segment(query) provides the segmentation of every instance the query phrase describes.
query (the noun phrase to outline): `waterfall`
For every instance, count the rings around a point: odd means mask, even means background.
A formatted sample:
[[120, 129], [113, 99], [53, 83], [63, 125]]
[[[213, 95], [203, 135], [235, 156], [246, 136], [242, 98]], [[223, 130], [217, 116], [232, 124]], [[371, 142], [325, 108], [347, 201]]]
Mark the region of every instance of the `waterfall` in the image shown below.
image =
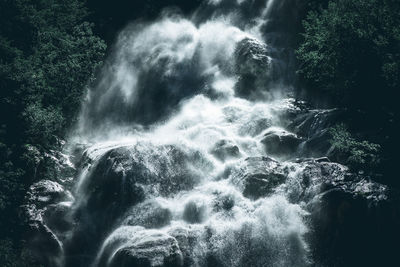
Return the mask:
[[210, 0], [205, 3], [190, 17], [184, 17], [172, 10], [166, 10], [154, 23], [136, 22], [122, 31], [104, 68], [84, 102], [77, 129], [70, 140], [71, 144], [84, 144], [85, 148], [73, 189], [74, 199], [68, 215], [74, 222], [73, 226], [64, 236], [64, 266], [310, 266], [312, 262], [305, 237], [309, 230], [305, 219], [308, 215], [307, 206], [318, 186], [311, 188], [305, 194], [299, 175], [306, 165], [289, 161], [298, 155], [291, 148], [273, 152], [274, 144], [268, 140], [272, 135], [292, 138], [293, 147], [301, 143], [302, 139], [287, 131], [285, 115], [298, 110], [290, 96], [292, 81], [287, 79], [290, 69], [286, 61], [285, 50], [277, 40], [286, 33], [273, 29], [268, 32], [265, 28], [277, 17], [286, 15], [281, 1], [242, 1]]

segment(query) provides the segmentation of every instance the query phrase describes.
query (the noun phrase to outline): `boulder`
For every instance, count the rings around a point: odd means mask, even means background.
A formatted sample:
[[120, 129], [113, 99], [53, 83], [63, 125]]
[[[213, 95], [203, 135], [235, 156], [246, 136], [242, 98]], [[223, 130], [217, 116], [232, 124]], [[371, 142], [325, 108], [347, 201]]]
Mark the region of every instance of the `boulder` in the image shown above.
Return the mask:
[[201, 203], [195, 202], [197, 201], [192, 200], [187, 203], [186, 204], [184, 208], [183, 215], [183, 219], [187, 222], [192, 224], [196, 223], [200, 223], [204, 221], [205, 217], [206, 210], [206, 206], [205, 206]]
[[397, 260], [397, 244], [400, 237], [400, 204], [398, 196], [394, 199], [390, 194], [387, 187], [364, 179], [353, 179], [352, 180], [329, 184], [315, 199], [310, 208], [311, 220], [313, 227], [312, 238], [310, 243], [313, 248], [313, 256], [317, 263], [324, 266], [391, 266], [393, 262]]
[[[161, 227], [171, 219], [169, 211], [153, 203], [145, 202], [156, 197], [169, 197], [179, 192], [191, 189], [201, 181], [207, 172], [211, 169], [212, 163], [204, 158], [200, 152], [177, 145], [157, 145], [146, 142], [140, 142], [134, 145], [113, 148], [99, 157], [81, 184], [79, 190], [79, 195], [83, 197], [76, 203], [76, 211], [73, 219], [78, 222], [68, 249], [68, 254], [78, 255], [83, 254], [90, 255], [114, 226], [116, 222], [122, 222], [131, 211], [147, 217], [149, 221], [131, 217], [127, 219], [127, 224], [142, 225], [148, 227]], [[143, 205], [143, 211], [131, 207], [136, 205]], [[71, 265], [79, 263], [71, 262]]]
[[225, 161], [226, 159], [233, 158], [240, 156], [240, 152], [238, 146], [235, 145], [232, 141], [226, 140], [219, 140], [214, 146], [211, 150], [210, 153], [214, 155], [214, 156], [222, 161]]
[[94, 214], [97, 219], [104, 217], [103, 225], [113, 221], [117, 217], [122, 215], [132, 206], [154, 196], [168, 196], [184, 190], [189, 190], [199, 183], [203, 177], [202, 171], [206, 172], [210, 169], [211, 163], [206, 160], [200, 152], [189, 150], [172, 145], [164, 145], [158, 146], [147, 143], [140, 143], [130, 147], [121, 147], [113, 149], [104, 154], [93, 168], [86, 181], [82, 186], [82, 193], [86, 198], [81, 208], [85, 209], [89, 214], [95, 211], [101, 211], [101, 214]]
[[123, 220], [122, 225], [142, 226], [146, 228], [160, 228], [169, 224], [171, 219], [172, 219], [172, 215], [171, 211], [167, 208], [162, 207], [156, 200], [151, 200], [144, 202], [134, 206], [127, 214], [126, 218]]
[[243, 136], [250, 136], [254, 137], [258, 135], [268, 128], [272, 125], [271, 119], [269, 118], [260, 118], [254, 117], [256, 118], [251, 118], [240, 126], [238, 130], [238, 133]]
[[52, 204], [46, 207], [44, 211], [43, 216], [45, 224], [49, 226], [57, 235], [57, 236], [61, 236], [72, 228], [73, 223], [69, 215], [71, 211], [72, 202], [66, 201], [68, 202], [61, 202], [56, 204]]
[[241, 188], [244, 196], [253, 199], [257, 199], [272, 193], [277, 186], [285, 182], [286, 178], [286, 175], [279, 162], [267, 157], [249, 157], [243, 161], [241, 165], [237, 169], [232, 172], [231, 177], [232, 182], [240, 188]]
[[[30, 233], [29, 243], [31, 250], [40, 262], [48, 266], [58, 266], [62, 265], [64, 248], [62, 242], [57, 234], [59, 229], [54, 218], [59, 215], [52, 212], [52, 207], [57, 206], [57, 202], [68, 201], [73, 201], [73, 197], [69, 191], [64, 189], [64, 187], [56, 182], [48, 180], [42, 180], [32, 185], [29, 190], [26, 197], [26, 203], [24, 206], [24, 210], [27, 216]], [[66, 229], [71, 226], [64, 225]]]
[[136, 266], [155, 267], [174, 266], [178, 267], [183, 265], [183, 261], [182, 254], [179, 248], [177, 240], [172, 236], [156, 230], [147, 230], [141, 227], [129, 226], [123, 226], [114, 231], [105, 241], [97, 259], [97, 266], [106, 266], [125, 267]]
[[250, 98], [254, 98], [261, 95], [258, 89], [263, 88], [272, 80], [272, 60], [269, 54], [268, 47], [263, 43], [255, 39], [249, 38], [245, 38], [237, 44], [235, 52], [235, 72], [239, 79], [235, 89], [236, 94], [241, 97]]
[[267, 131], [262, 138], [261, 142], [264, 146], [266, 153], [277, 156], [288, 156], [292, 155], [296, 152], [298, 147], [304, 140], [292, 133], [282, 130], [277, 129], [273, 129]]

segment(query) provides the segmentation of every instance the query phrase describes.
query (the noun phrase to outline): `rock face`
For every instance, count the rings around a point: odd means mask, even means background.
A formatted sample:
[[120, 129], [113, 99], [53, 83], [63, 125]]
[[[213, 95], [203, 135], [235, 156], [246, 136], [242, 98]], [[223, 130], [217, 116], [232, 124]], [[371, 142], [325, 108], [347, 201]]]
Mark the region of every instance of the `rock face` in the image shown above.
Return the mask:
[[25, 210], [28, 219], [28, 223], [31, 229], [30, 234], [31, 235], [30, 244], [33, 253], [38, 257], [39, 261], [51, 266], [57, 266], [63, 262], [63, 254], [64, 250], [61, 235], [57, 235], [61, 227], [69, 228], [70, 224], [66, 222], [59, 223], [65, 219], [65, 210], [61, 211], [63, 217], [56, 218], [61, 214], [56, 214], [60, 211], [58, 203], [64, 201], [67, 206], [73, 201], [73, 197], [69, 191], [64, 189], [64, 187], [56, 182], [48, 180], [43, 180], [34, 184], [33, 184], [28, 192], [26, 201]]
[[154, 230], [146, 230], [143, 228], [135, 226], [131, 227], [126, 226], [115, 230], [107, 239], [98, 258], [98, 266], [110, 266], [117, 267], [128, 266], [149, 267], [170, 267], [174, 266], [178, 267], [183, 265], [182, 254], [175, 238], [162, 232]]
[[273, 65], [271, 57], [269, 55], [268, 47], [264, 44], [254, 39], [246, 38], [237, 44], [235, 55], [236, 74], [239, 76], [239, 80], [236, 86], [236, 94], [239, 96], [249, 98], [254, 98], [260, 95], [258, 89], [261, 87], [265, 88], [265, 87], [273, 78], [273, 70], [272, 72]]
[[246, 159], [241, 167], [234, 171], [232, 178], [233, 183], [239, 186], [243, 191], [243, 195], [250, 198], [255, 199], [265, 196], [273, 192], [274, 188], [281, 184], [285, 182], [286, 176], [278, 162], [270, 158], [266, 157], [252, 157]]
[[292, 158], [300, 145], [304, 141], [296, 135], [292, 133], [288, 132], [284, 130], [279, 130], [273, 129], [275, 130], [270, 130], [265, 133], [261, 141], [265, 148], [266, 153], [271, 155], [282, 156], [288, 156], [292, 155]]
[[211, 155], [212, 154], [219, 159], [223, 161], [227, 160], [226, 159], [238, 157], [240, 154], [239, 147], [232, 142], [228, 140], [219, 140], [214, 146], [211, 151]]
[[123, 225], [142, 226], [146, 228], [160, 228], [169, 224], [172, 217], [171, 211], [167, 208], [162, 207], [158, 202], [154, 200], [150, 200], [139, 204], [134, 206], [128, 213], [129, 215], [124, 219], [122, 223]]
[[346, 181], [326, 183], [324, 191], [318, 195], [310, 209], [312, 222], [314, 230], [311, 242], [314, 249], [313, 253], [315, 261], [324, 266], [379, 266], [390, 266], [393, 262], [393, 257], [396, 253], [395, 248], [400, 236], [399, 224], [400, 220], [400, 203], [397, 197], [392, 196], [386, 187], [363, 179], [356, 178]]

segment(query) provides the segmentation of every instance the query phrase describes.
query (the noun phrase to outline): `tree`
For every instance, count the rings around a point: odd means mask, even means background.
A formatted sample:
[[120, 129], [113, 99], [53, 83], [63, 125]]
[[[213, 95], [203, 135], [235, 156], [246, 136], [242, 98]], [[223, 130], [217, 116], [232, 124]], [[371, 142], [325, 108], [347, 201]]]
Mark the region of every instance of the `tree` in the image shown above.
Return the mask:
[[77, 0], [0, 0], [0, 154], [0, 266], [23, 266], [18, 263], [11, 263], [16, 259], [22, 258], [24, 253], [21, 243], [24, 233], [19, 211], [26, 191], [36, 178], [34, 174], [35, 165], [33, 152], [39, 154], [55, 145], [57, 137], [62, 137], [74, 122], [86, 87], [93, 79], [95, 70], [102, 62], [106, 47], [105, 43], [92, 32], [94, 25], [86, 21], [88, 14], [83, 1]]
[[344, 106], [362, 108], [394, 108], [395, 104], [393, 97], [400, 84], [400, 21], [400, 1], [394, 0], [337, 0], [329, 2], [327, 8], [310, 11], [303, 24], [304, 28], [303, 40], [296, 52], [300, 64], [299, 71], [300, 78], [308, 88], [320, 91], [334, 99], [334, 103], [338, 103]]

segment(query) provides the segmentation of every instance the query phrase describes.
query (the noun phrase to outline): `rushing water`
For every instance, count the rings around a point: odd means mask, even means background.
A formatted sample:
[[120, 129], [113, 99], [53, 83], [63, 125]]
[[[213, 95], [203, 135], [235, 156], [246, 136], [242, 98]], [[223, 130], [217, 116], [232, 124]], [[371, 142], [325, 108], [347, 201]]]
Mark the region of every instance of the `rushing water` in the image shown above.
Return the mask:
[[[162, 266], [306, 266], [312, 263], [304, 237], [308, 230], [303, 200], [295, 193], [298, 188], [297, 174], [303, 166], [283, 160], [295, 157], [290, 154], [269, 155], [262, 140], [266, 133], [284, 131], [283, 113], [296, 108], [287, 96], [290, 91], [290, 53], [284, 48], [286, 33], [271, 25], [287, 14], [284, 10], [290, 1], [210, 0], [188, 19], [167, 9], [158, 20], [151, 23], [137, 22], [122, 31], [111, 55], [94, 88], [90, 91], [84, 104], [79, 124], [70, 142], [83, 143], [87, 147], [74, 188], [74, 200], [70, 216], [75, 218], [75, 225], [65, 239], [65, 264], [71, 266]], [[259, 188], [247, 188], [245, 180], [249, 174], [256, 175], [272, 169], [277, 180], [263, 193], [258, 192]]]

